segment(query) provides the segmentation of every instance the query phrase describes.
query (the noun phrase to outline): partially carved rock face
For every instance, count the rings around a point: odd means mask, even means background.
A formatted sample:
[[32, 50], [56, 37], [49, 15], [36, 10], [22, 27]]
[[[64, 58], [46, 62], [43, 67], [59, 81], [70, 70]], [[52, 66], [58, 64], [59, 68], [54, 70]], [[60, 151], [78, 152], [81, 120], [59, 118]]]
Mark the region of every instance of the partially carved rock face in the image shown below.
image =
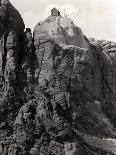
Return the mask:
[[[84, 36], [80, 28], [76, 27], [72, 21], [66, 17], [62, 17], [57, 9], [54, 8], [51, 15], [44, 21], [36, 25], [34, 32], [34, 38], [29, 28], [28, 27], [24, 33], [24, 26], [23, 21], [20, 15], [8, 0], [0, 1], [0, 28], [0, 94], [0, 145], [0, 154], [9, 155], [60, 155], [88, 155], [97, 155], [116, 154], [116, 139], [115, 127], [116, 111], [115, 100], [116, 87], [115, 82], [116, 58], [115, 54], [116, 48], [116, 44], [112, 42], [89, 39]], [[6, 12], [8, 16], [6, 18]]]
[[[48, 79], [51, 73], [51, 71], [53, 67], [53, 63], [55, 63], [51, 61], [56, 61], [56, 66], [59, 60], [60, 62], [60, 56], [62, 57], [63, 55], [57, 52], [61, 52], [60, 50], [56, 49], [57, 44], [61, 45], [72, 45], [77, 46], [81, 48], [89, 49], [89, 47], [88, 43], [85, 39], [80, 28], [76, 27], [73, 22], [69, 19], [64, 17], [58, 16], [51, 16], [41, 23], [37, 24], [34, 31], [34, 44], [36, 49], [36, 53], [38, 61], [39, 67], [40, 76], [39, 77], [39, 81], [46, 75]], [[57, 60], [54, 60], [55, 56]], [[55, 49], [54, 51], [54, 47], [55, 45]], [[57, 43], [56, 44], [56, 45], [53, 44]], [[73, 50], [72, 51], [73, 53]]]

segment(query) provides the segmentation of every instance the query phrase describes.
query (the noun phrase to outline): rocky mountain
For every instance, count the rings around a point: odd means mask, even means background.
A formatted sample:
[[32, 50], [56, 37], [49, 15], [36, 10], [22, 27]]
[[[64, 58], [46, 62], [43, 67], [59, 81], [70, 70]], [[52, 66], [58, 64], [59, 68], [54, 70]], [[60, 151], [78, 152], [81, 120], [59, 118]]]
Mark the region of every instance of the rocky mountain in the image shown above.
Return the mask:
[[80, 28], [75, 25], [71, 19], [61, 16], [59, 11], [54, 7], [51, 11], [51, 15], [42, 22], [38, 23], [35, 27], [33, 35], [30, 28], [25, 28], [23, 20], [18, 12], [8, 0], [1, 0], [0, 5], [0, 86], [0, 155], [116, 155], [116, 96], [116, 43], [104, 40], [96, 40], [93, 38], [88, 38], [84, 35]]

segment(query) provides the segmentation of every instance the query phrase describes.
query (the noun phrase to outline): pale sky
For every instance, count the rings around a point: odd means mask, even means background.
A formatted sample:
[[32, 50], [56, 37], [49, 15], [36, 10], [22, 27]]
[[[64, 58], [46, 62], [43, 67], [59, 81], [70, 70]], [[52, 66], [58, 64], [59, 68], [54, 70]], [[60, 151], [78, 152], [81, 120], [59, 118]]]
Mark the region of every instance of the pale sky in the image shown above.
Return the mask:
[[43, 20], [49, 16], [52, 8], [55, 7], [61, 12], [61, 15], [67, 14], [74, 22], [77, 26], [81, 27], [83, 33], [89, 37], [93, 37], [97, 39], [104, 39], [109, 40], [116, 41], [116, 0], [10, 0], [14, 6], [18, 9], [22, 16], [24, 20], [26, 27], [29, 27], [33, 29], [36, 24], [42, 20]]

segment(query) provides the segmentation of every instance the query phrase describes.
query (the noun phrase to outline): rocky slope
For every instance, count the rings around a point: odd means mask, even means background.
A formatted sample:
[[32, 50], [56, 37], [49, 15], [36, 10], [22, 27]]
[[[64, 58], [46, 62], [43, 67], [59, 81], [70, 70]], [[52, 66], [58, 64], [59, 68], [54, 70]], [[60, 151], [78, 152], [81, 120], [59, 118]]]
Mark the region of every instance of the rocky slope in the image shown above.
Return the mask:
[[32, 35], [31, 31], [28, 27], [24, 33], [24, 25], [23, 20], [18, 12], [8, 0], [0, 0], [0, 60], [0, 117], [0, 154], [3, 155], [116, 155], [116, 133], [115, 129], [116, 113], [116, 101], [115, 97], [116, 91], [116, 54], [116, 43], [103, 40], [97, 40], [84, 36], [80, 28], [76, 26], [71, 20], [66, 17], [62, 17], [57, 9], [53, 9], [50, 16], [42, 22], [37, 24]]

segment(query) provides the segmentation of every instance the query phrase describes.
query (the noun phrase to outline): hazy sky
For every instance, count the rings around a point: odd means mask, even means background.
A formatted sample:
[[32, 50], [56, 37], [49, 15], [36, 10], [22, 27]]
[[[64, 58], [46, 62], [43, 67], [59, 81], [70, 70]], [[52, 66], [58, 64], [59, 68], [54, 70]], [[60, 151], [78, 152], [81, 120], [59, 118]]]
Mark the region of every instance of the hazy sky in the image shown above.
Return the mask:
[[19, 10], [23, 18], [26, 25], [26, 27], [30, 27], [33, 29], [36, 24], [41, 20], [43, 20], [50, 15], [50, 12], [53, 7], [56, 7], [60, 11], [62, 15], [67, 14], [74, 22], [77, 26], [81, 27], [83, 33], [87, 35], [87, 36], [94, 37], [98, 39], [103, 39], [112, 40], [116, 41], [116, 0], [10, 0], [15, 7]]

